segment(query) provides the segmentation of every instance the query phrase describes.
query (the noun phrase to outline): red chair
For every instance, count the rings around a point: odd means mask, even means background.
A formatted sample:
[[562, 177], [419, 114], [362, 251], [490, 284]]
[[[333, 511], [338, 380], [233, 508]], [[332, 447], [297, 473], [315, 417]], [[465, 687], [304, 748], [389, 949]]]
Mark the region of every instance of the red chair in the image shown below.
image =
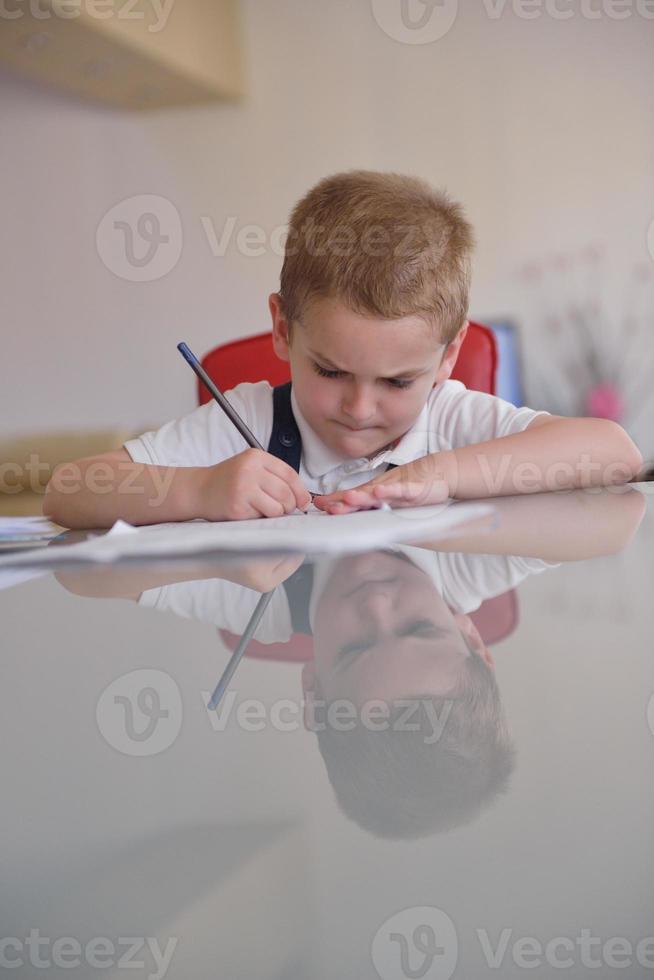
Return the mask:
[[[202, 366], [216, 384], [224, 391], [229, 390], [242, 382], [255, 382], [266, 380], [273, 386], [285, 383], [290, 380], [289, 364], [276, 356], [272, 344], [272, 334], [267, 332], [217, 346], [203, 357]], [[497, 362], [497, 347], [494, 334], [489, 328], [477, 323], [470, 322], [468, 331], [451, 377], [460, 381], [469, 389], [495, 394], [495, 386]], [[212, 397], [202, 383], [198, 380], [198, 397], [201, 405]]]

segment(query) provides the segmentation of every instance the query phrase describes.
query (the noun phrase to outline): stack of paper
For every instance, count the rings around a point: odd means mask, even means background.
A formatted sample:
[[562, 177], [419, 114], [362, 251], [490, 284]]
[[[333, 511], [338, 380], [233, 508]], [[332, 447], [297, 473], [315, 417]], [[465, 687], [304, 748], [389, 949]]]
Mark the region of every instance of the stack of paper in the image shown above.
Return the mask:
[[57, 536], [65, 529], [40, 516], [31, 516], [27, 517], [0, 517], [0, 550], [39, 546], [44, 542]]
[[330, 515], [317, 511], [308, 514], [243, 521], [219, 522], [196, 521], [135, 527], [119, 520], [107, 534], [79, 543], [35, 550], [27, 553], [0, 555], [0, 566], [34, 564], [41, 565], [74, 561], [109, 562], [124, 558], [187, 556], [216, 551], [291, 551], [309, 554], [360, 552], [395, 543], [445, 538], [469, 522], [488, 517], [488, 526], [492, 526], [493, 507], [486, 503], [455, 502], [426, 507], [363, 511], [345, 515]]

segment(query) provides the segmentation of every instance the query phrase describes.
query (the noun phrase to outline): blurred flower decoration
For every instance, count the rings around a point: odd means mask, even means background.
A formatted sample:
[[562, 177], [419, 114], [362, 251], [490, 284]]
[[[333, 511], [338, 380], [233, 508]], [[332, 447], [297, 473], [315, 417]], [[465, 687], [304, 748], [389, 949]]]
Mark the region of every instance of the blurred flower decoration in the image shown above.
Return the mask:
[[654, 266], [645, 264], [634, 266], [629, 275], [617, 315], [611, 316], [602, 298], [608, 278], [602, 248], [593, 244], [577, 255], [556, 255], [538, 263], [532, 262], [520, 269], [520, 278], [530, 294], [532, 305], [535, 294], [542, 317], [542, 333], [547, 349], [539, 370], [540, 384], [548, 402], [555, 411], [562, 401], [569, 404], [574, 414], [610, 419], [631, 426], [649, 406], [654, 390]]

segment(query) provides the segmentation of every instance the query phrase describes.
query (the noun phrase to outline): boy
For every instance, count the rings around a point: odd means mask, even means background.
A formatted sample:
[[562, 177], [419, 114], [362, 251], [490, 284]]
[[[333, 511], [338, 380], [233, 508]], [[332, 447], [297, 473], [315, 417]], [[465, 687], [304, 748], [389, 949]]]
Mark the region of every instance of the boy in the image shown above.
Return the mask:
[[121, 450], [58, 467], [48, 485], [43, 510], [53, 520], [67, 527], [109, 526], [118, 518], [138, 524], [205, 518], [211, 521], [279, 516], [309, 507], [311, 491], [320, 495], [315, 505], [330, 513], [345, 513], [389, 500], [396, 506], [626, 482], [638, 473], [643, 457], [618, 424], [602, 419], [569, 419], [515, 407], [493, 396], [471, 391], [449, 379], [466, 333], [473, 234], [459, 206], [421, 180], [394, 174], [354, 171], [325, 178], [300, 201], [292, 213], [279, 293], [269, 296], [274, 348], [279, 357], [290, 362], [292, 384], [273, 390], [267, 382], [239, 385], [228, 394], [232, 404], [268, 452], [250, 449], [213, 401], [182, 418], [126, 443]]

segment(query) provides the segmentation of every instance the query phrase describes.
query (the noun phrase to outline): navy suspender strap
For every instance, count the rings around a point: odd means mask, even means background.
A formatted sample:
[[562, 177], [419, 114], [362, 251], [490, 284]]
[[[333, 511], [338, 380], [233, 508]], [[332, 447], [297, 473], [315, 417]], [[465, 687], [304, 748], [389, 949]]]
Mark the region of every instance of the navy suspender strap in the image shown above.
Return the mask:
[[312, 630], [309, 617], [310, 601], [313, 589], [314, 577], [314, 565], [305, 561], [292, 575], [283, 582], [283, 587], [288, 600], [293, 632], [308, 635], [312, 635]]
[[[267, 451], [285, 462], [299, 473], [302, 448], [301, 435], [292, 411], [291, 398], [291, 382], [273, 388], [273, 427]], [[294, 633], [312, 634], [309, 618], [309, 606], [313, 583], [313, 564], [303, 563], [283, 584], [288, 600]]]
[[273, 388], [273, 426], [267, 452], [284, 461], [299, 473], [302, 448], [301, 436], [293, 414], [291, 402], [291, 382]]

